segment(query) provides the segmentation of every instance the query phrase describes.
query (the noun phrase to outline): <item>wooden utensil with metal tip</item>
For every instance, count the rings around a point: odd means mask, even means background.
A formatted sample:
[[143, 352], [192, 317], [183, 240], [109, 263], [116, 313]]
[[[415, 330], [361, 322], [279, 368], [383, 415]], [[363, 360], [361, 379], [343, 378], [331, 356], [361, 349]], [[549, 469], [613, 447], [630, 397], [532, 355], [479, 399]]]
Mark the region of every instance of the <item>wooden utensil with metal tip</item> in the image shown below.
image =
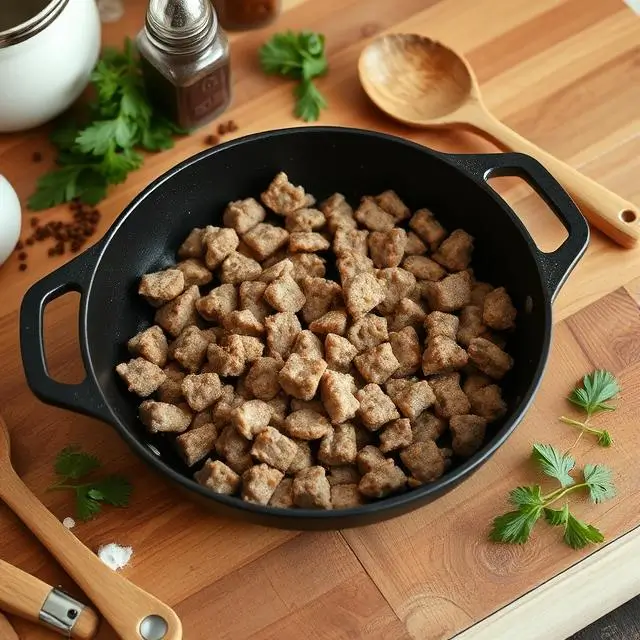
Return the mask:
[[58, 560], [61, 565], [89, 597], [122, 640], [182, 640], [182, 623], [173, 610], [153, 596], [133, 584], [105, 565], [49, 512], [37, 499], [20, 479], [11, 465], [9, 432], [4, 421], [0, 416], [0, 497]]
[[11, 624], [5, 616], [0, 612], [0, 638], [3, 640], [20, 640], [15, 630]]
[[8, 563], [0, 560], [0, 609], [39, 624], [45, 625], [70, 638], [82, 640], [90, 640], [96, 635], [99, 625], [99, 619], [95, 612], [59, 589], [53, 588], [48, 584]]
[[422, 127], [463, 127], [484, 135], [503, 148], [523, 152], [537, 159], [562, 183], [582, 209], [588, 221], [623, 247], [634, 247], [640, 238], [640, 211], [636, 206], [610, 191], [521, 136], [494, 117], [484, 104], [474, 72], [464, 57], [445, 46], [426, 37], [413, 34], [388, 34], [373, 40], [363, 51], [359, 60], [359, 75], [364, 90], [379, 108], [393, 118], [411, 126]]

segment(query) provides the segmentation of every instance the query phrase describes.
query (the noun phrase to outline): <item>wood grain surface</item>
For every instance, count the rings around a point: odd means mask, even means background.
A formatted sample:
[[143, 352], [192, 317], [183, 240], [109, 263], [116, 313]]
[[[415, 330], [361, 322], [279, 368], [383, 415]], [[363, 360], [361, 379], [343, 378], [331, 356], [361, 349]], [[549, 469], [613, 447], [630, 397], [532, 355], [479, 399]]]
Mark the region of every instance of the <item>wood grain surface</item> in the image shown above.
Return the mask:
[[[100, 456], [109, 471], [130, 475], [136, 487], [130, 509], [108, 509], [95, 521], [77, 526], [73, 532], [92, 549], [111, 541], [132, 546], [135, 554], [124, 575], [174, 608], [183, 620], [186, 640], [215, 640], [219, 638], [447, 638], [466, 628], [598, 549], [577, 553], [559, 544], [556, 533], [543, 527], [526, 547], [492, 545], [485, 540], [490, 519], [504, 509], [507, 489], [535, 478], [527, 459], [532, 441], [544, 440], [568, 447], [576, 434], [555, 419], [569, 410], [562, 398], [580, 375], [595, 366], [607, 367], [620, 376], [625, 392], [620, 411], [602, 418], [620, 445], [604, 451], [585, 438], [575, 450], [579, 462], [601, 461], [615, 468], [620, 498], [587, 511], [591, 520], [612, 540], [638, 524], [640, 432], [635, 421], [640, 407], [640, 252], [621, 249], [595, 232], [588, 252], [556, 300], [556, 328], [550, 364], [533, 408], [507, 444], [470, 480], [434, 504], [402, 518], [363, 529], [321, 534], [299, 534], [255, 527], [207, 514], [142, 464], [107, 425], [38, 403], [26, 386], [18, 349], [18, 308], [25, 289], [69, 257], [47, 258], [45, 244], [30, 249], [28, 270], [20, 273], [14, 256], [1, 268], [0, 347], [2, 412], [11, 432], [15, 466], [26, 483], [60, 519], [72, 514], [71, 496], [44, 492], [52, 479], [52, 461], [62, 447], [76, 441]], [[368, 37], [381, 31], [416, 32], [441, 40], [464, 52], [476, 70], [488, 107], [515, 130], [636, 204], [640, 204], [640, 19], [618, 0], [330, 0], [285, 0], [285, 13], [271, 29], [232, 36], [235, 103], [227, 115], [240, 125], [236, 135], [298, 124], [292, 117], [291, 88], [286, 82], [260, 74], [255, 50], [274, 30], [311, 28], [326, 33], [331, 72], [319, 82], [330, 104], [320, 123], [363, 127], [395, 133], [439, 149], [456, 152], [494, 151], [494, 146], [469, 133], [416, 131], [394, 124], [370, 105], [357, 81], [357, 58]], [[52, 584], [61, 584], [79, 599], [87, 599], [13, 515], [2, 507], [0, 511], [0, 557]], [[0, 136], [0, 171], [14, 184], [23, 202], [53, 158], [44, 128], [21, 134]], [[47, 354], [53, 373], [67, 383], [83, 378], [77, 343], [77, 296], [68, 295], [52, 304], [46, 315]], [[179, 141], [173, 150], [148, 157], [144, 165], [102, 203], [102, 233], [137, 192], [166, 169], [203, 148], [211, 126]], [[491, 181], [518, 212], [541, 247], [548, 251], [563, 240], [562, 228], [526, 185], [511, 178]], [[141, 27], [145, 1], [125, 0], [126, 14], [120, 22], [104, 27], [104, 41], [116, 45]], [[53, 640], [53, 634], [13, 618], [18, 634], [24, 640]], [[69, 213], [62, 207], [37, 215], [43, 221], [63, 218]], [[31, 161], [34, 150], [45, 155], [42, 164]], [[104, 640], [116, 637], [106, 628], [98, 636]]]

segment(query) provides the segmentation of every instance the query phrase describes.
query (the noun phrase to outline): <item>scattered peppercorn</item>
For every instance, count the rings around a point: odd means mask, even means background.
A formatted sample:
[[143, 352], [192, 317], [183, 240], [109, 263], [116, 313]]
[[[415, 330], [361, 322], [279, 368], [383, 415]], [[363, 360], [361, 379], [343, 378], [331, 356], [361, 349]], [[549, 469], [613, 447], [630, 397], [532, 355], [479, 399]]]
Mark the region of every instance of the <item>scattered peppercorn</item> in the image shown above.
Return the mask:
[[27, 268], [27, 264], [23, 262], [19, 264], [19, 270], [21, 271], [25, 271]]
[[219, 136], [224, 136], [227, 132], [227, 123], [222, 123], [218, 124], [217, 132]]
[[205, 137], [205, 143], [210, 146], [214, 146], [218, 144], [220, 140], [219, 136], [214, 134], [210, 134]]
[[[57, 255], [63, 255], [67, 249], [73, 253], [78, 252], [87, 242], [89, 238], [95, 234], [101, 215], [98, 210], [73, 200], [69, 206], [72, 218], [70, 222], [57, 220], [48, 222], [41, 225], [38, 218], [31, 217], [32, 235], [26, 238], [25, 243], [19, 242], [15, 248], [19, 250], [18, 259], [24, 261], [28, 257], [26, 251], [21, 251], [25, 245], [33, 246], [35, 242], [40, 242], [51, 239], [56, 243], [46, 251], [49, 257], [53, 257]], [[21, 271], [27, 268], [23, 261], [20, 267]]]
[[34, 163], [38, 163], [42, 161], [43, 157], [41, 153], [37, 151], [32, 154], [32, 159]]
[[234, 120], [230, 120], [227, 124], [227, 130], [230, 132], [234, 132], [238, 130], [238, 126]]

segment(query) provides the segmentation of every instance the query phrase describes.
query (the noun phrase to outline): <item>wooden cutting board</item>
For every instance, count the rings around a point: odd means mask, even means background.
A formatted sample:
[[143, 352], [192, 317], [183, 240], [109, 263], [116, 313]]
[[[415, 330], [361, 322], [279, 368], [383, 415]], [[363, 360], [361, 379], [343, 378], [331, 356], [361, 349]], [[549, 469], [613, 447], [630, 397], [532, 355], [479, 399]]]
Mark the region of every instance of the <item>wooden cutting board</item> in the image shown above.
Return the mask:
[[[550, 364], [532, 410], [510, 439], [477, 474], [438, 502], [398, 519], [362, 529], [331, 533], [298, 534], [252, 526], [206, 514], [135, 458], [111, 428], [99, 422], [40, 404], [26, 388], [18, 348], [18, 308], [25, 289], [67, 258], [47, 258], [44, 244], [31, 249], [26, 272], [18, 272], [15, 256], [0, 269], [2, 300], [0, 311], [1, 410], [11, 430], [16, 467], [33, 490], [60, 519], [72, 514], [71, 496], [45, 492], [52, 479], [52, 463], [59, 449], [74, 442], [100, 455], [106, 470], [131, 476], [136, 490], [127, 510], [107, 510], [93, 522], [76, 526], [75, 534], [92, 549], [113, 541], [134, 547], [134, 558], [124, 574], [173, 606], [184, 621], [186, 640], [262, 638], [448, 638], [476, 624], [463, 638], [562, 638], [640, 590], [638, 536], [627, 533], [639, 525], [640, 435], [636, 420], [640, 406], [640, 252], [623, 251], [595, 233], [589, 251], [556, 301], [556, 327]], [[233, 36], [234, 108], [227, 114], [239, 124], [237, 135], [293, 124], [290, 85], [259, 73], [254, 51], [274, 30], [312, 28], [326, 34], [331, 71], [319, 84], [331, 104], [321, 122], [390, 131], [443, 150], [461, 152], [493, 151], [492, 146], [469, 134], [415, 132], [384, 119], [367, 101], [357, 82], [356, 60], [367, 37], [384, 30], [417, 32], [440, 39], [465, 52], [475, 67], [490, 107], [513, 128], [640, 205], [640, 19], [619, 0], [414, 0], [285, 0], [285, 13], [272, 29]], [[586, 438], [573, 450], [579, 463], [600, 461], [613, 467], [620, 497], [599, 507], [580, 505], [579, 512], [603, 530], [611, 544], [575, 553], [561, 544], [556, 532], [542, 526], [528, 545], [517, 547], [491, 544], [485, 539], [492, 517], [505, 510], [508, 489], [538, 477], [527, 460], [532, 441], [547, 441], [564, 448], [574, 442], [575, 432], [556, 418], [571, 410], [563, 399], [578, 377], [594, 367], [607, 367], [619, 376], [625, 391], [618, 411], [598, 421], [611, 430], [617, 445], [605, 451]], [[82, 379], [77, 342], [77, 297], [71, 294], [49, 306], [46, 316], [47, 353], [53, 374], [68, 383]], [[25, 200], [52, 158], [43, 129], [0, 138], [0, 168]], [[82, 597], [52, 559], [7, 510], [0, 506], [0, 556], [54, 585], [58, 583]], [[102, 204], [102, 233], [132, 197], [164, 170], [203, 148], [210, 127], [178, 142], [174, 150], [153, 156]], [[492, 182], [519, 213], [542, 248], [553, 249], [563, 238], [560, 226], [528, 188], [517, 180], [501, 179]], [[104, 28], [104, 42], [118, 44], [141, 26], [144, 0], [127, 0], [124, 20]], [[12, 619], [23, 640], [54, 639], [51, 633]], [[68, 215], [64, 207], [37, 215], [44, 221]], [[583, 589], [596, 574], [604, 577], [590, 589]], [[35, 150], [45, 155], [42, 164], [31, 161]], [[103, 640], [115, 637], [104, 629]]]

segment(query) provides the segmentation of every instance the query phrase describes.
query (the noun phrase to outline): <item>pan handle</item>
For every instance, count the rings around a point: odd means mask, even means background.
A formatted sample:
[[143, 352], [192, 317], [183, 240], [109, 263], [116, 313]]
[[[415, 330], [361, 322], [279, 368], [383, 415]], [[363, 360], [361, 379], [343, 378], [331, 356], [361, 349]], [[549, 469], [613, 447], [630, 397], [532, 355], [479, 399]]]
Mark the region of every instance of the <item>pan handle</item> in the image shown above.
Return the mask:
[[[20, 311], [20, 344], [23, 366], [28, 385], [35, 395], [44, 402], [107, 421], [108, 415], [106, 407], [98, 391], [97, 384], [87, 368], [87, 356], [81, 342], [82, 358], [86, 373], [85, 379], [77, 384], [67, 384], [59, 382], [50, 377], [47, 366], [44, 345], [43, 318], [46, 305], [57, 298], [71, 291], [79, 292], [81, 296], [81, 310], [85, 302], [90, 280], [100, 252], [98, 244], [32, 285], [23, 298]], [[82, 310], [78, 329], [82, 333]]]
[[499, 154], [475, 154], [453, 155], [456, 163], [474, 176], [486, 182], [490, 177], [513, 176], [519, 177], [526, 181], [547, 204], [562, 223], [568, 233], [568, 237], [556, 250], [546, 253], [535, 247], [538, 263], [544, 276], [546, 286], [552, 302], [568, 276], [585, 251], [589, 241], [590, 233], [588, 224], [578, 208], [569, 195], [545, 167], [532, 157], [518, 153], [501, 153]]

